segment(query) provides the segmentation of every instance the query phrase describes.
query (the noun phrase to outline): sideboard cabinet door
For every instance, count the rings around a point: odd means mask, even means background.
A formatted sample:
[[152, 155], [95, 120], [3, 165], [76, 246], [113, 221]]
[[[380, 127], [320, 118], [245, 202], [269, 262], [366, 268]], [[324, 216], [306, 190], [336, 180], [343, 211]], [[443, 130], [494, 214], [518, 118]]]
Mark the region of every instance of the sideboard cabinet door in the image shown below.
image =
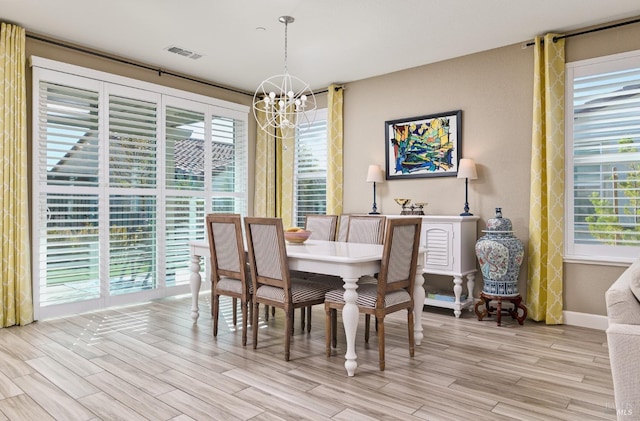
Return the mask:
[[[453, 309], [455, 317], [460, 317], [462, 308], [471, 308], [474, 303], [473, 291], [475, 284], [476, 263], [475, 250], [475, 243], [477, 239], [477, 223], [479, 216], [457, 216], [427, 215], [423, 217], [421, 239], [423, 246], [428, 250], [423, 270], [426, 275], [425, 288], [429, 289], [429, 274], [451, 276], [453, 283], [452, 287], [453, 293], [452, 301], [430, 298], [427, 293], [425, 300], [426, 305], [448, 308]], [[466, 297], [463, 293], [463, 284], [466, 280]]]

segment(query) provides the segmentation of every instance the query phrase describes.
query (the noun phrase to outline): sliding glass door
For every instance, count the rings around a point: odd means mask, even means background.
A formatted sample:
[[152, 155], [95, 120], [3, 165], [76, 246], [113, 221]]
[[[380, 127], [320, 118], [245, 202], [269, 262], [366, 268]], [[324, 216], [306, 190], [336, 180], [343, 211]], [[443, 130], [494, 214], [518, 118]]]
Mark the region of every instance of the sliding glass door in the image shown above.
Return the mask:
[[37, 317], [41, 318], [189, 292], [189, 240], [205, 239], [204, 218], [207, 211], [246, 213], [247, 201], [246, 113], [242, 110], [225, 110], [205, 102], [46, 69], [35, 69], [34, 74], [34, 217], [34, 291]]

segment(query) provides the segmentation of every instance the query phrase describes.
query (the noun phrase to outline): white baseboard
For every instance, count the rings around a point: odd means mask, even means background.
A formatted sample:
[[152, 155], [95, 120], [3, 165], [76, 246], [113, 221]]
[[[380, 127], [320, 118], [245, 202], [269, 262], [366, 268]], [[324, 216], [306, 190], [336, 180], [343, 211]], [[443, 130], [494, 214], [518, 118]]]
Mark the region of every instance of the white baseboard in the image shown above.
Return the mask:
[[606, 316], [599, 315], [586, 313], [582, 313], [569, 311], [563, 311], [564, 324], [569, 325], [590, 328], [600, 330], [606, 330], [608, 326], [608, 320]]

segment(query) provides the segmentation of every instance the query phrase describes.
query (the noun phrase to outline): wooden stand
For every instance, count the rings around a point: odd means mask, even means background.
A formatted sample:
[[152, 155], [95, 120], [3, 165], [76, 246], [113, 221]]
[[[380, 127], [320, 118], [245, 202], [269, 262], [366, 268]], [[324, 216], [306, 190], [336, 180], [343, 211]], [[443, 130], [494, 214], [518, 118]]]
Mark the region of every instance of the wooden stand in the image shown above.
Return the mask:
[[[507, 296], [491, 295], [481, 292], [480, 299], [475, 305], [474, 311], [480, 322], [486, 315], [495, 315], [498, 327], [501, 325], [501, 317], [503, 313], [510, 315], [513, 319], [517, 320], [520, 325], [522, 325], [527, 315], [527, 308], [522, 303], [522, 298], [520, 294], [513, 296]], [[510, 302], [514, 305], [512, 309], [502, 309], [502, 302], [504, 301]], [[490, 304], [491, 300], [497, 302], [497, 307], [493, 308]], [[481, 312], [478, 307], [484, 303], [484, 308]], [[522, 315], [518, 315], [520, 308], [522, 311]]]

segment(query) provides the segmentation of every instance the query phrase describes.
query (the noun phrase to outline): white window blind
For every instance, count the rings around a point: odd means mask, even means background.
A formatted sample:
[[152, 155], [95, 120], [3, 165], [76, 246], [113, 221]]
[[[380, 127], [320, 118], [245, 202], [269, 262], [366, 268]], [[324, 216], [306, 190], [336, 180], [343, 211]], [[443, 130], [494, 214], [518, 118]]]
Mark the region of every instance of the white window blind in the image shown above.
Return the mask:
[[[100, 286], [98, 282], [100, 266], [99, 251], [98, 174], [99, 140], [99, 97], [97, 85], [88, 83], [81, 87], [43, 81], [38, 86], [38, 101], [33, 105], [38, 108], [40, 118], [36, 119], [34, 138], [38, 138], [34, 166], [40, 170], [34, 178], [36, 185], [46, 186], [34, 202], [38, 204], [33, 214], [38, 215], [38, 223], [34, 225], [39, 239], [34, 257], [40, 264], [38, 268], [40, 301], [53, 305], [61, 303], [97, 299], [100, 295]], [[70, 282], [79, 287], [73, 289], [68, 286]]]
[[157, 130], [157, 107], [156, 103], [133, 98], [127, 98], [111, 95], [109, 99], [109, 170], [111, 187], [124, 187], [155, 188], [157, 184]]
[[326, 214], [327, 154], [327, 109], [322, 109], [317, 111], [315, 120], [309, 123], [303, 129], [296, 132], [294, 167], [294, 187], [295, 191], [294, 208], [294, 219], [296, 226], [304, 226], [306, 214]]
[[572, 64], [567, 69], [568, 141], [567, 156], [567, 196], [571, 206], [568, 207], [567, 228], [568, 235], [567, 256], [607, 260], [626, 260], [637, 257], [640, 252], [640, 51], [630, 54], [618, 55]]
[[166, 251], [165, 255], [167, 271], [166, 282], [168, 286], [180, 285], [190, 278], [184, 263], [184, 244], [195, 238], [203, 238], [204, 232], [200, 222], [205, 218], [205, 199], [203, 195], [206, 190], [204, 173], [205, 169], [205, 113], [206, 109], [198, 107], [197, 111], [180, 107], [166, 106], [165, 129], [166, 136], [165, 167], [167, 196], [164, 209], [166, 224]]
[[189, 292], [190, 268], [189, 241], [205, 239], [204, 217], [207, 211], [247, 213], [247, 135], [248, 107], [34, 57], [34, 160], [34, 242], [37, 246], [33, 264], [36, 317], [46, 317]]
[[37, 162], [46, 162], [46, 170], [40, 173], [41, 181], [46, 181], [49, 185], [97, 187], [98, 183], [98, 161], [99, 151], [98, 126], [99, 122], [98, 118], [99, 108], [97, 91], [53, 83], [42, 82], [39, 87], [39, 95], [40, 101], [38, 105], [41, 117], [38, 121], [38, 145], [41, 152]]
[[214, 116], [211, 120], [212, 141], [211, 180], [213, 196], [211, 212], [220, 213], [239, 213], [244, 215], [247, 207], [246, 197], [247, 183], [247, 144], [234, 141], [238, 136], [246, 137], [246, 125], [240, 121], [220, 116]]

